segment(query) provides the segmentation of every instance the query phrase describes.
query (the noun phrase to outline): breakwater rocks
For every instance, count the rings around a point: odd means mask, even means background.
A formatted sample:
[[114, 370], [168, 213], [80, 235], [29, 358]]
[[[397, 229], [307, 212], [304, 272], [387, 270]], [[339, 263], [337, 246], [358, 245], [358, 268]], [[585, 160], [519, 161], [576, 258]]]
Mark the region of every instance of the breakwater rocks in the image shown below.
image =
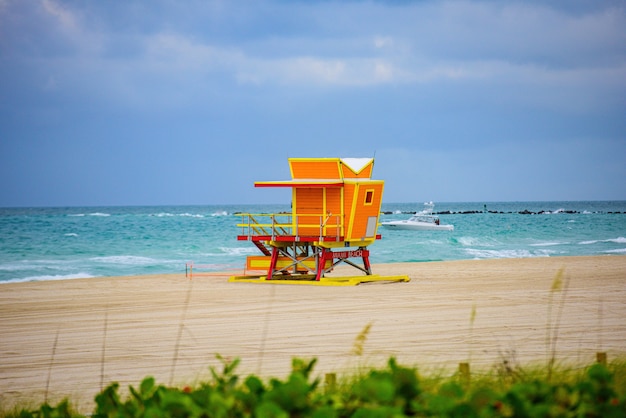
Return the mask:
[[[626, 212], [615, 211], [603, 212], [597, 212], [566, 210], [547, 211], [543, 210], [536, 212], [525, 209], [521, 211], [498, 211], [486, 210], [450, 211], [451, 210], [444, 211], [432, 212], [432, 215], [449, 215], [472, 214], [482, 214], [486, 213], [493, 214], [512, 214], [531, 215], [554, 214], [622, 214], [626, 214]], [[418, 213], [417, 211], [403, 211], [401, 212], [385, 211], [380, 212], [385, 215], [399, 214], [399, 213], [412, 215]]]

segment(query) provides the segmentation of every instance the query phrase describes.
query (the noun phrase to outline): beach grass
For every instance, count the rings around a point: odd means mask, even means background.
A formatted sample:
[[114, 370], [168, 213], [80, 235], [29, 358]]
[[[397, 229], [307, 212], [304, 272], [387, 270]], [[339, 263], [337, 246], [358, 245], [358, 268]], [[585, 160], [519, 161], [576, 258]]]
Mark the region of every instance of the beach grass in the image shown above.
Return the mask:
[[555, 363], [548, 366], [517, 366], [513, 369], [505, 365], [497, 364], [466, 379], [458, 374], [422, 373], [419, 367], [406, 367], [390, 357], [385, 368], [361, 368], [354, 373], [339, 376], [326, 374], [324, 379], [314, 373], [316, 359], [292, 359], [292, 371], [285, 379], [275, 378], [263, 379], [255, 375], [241, 376], [236, 373], [239, 359], [230, 360], [218, 355], [222, 367], [211, 367], [211, 379], [190, 385], [174, 386], [161, 384], [149, 375], [136, 386], [130, 386], [126, 398], [121, 394], [119, 384], [113, 383], [94, 396], [96, 404], [94, 411], [78, 411], [67, 397], [56, 404], [23, 405], [0, 411], [1, 418], [85, 417], [198, 416], [330, 416], [430, 416], [516, 416], [540, 414], [544, 416], [621, 416], [626, 410], [626, 359], [616, 359], [605, 365], [597, 363], [582, 367], [567, 367]]

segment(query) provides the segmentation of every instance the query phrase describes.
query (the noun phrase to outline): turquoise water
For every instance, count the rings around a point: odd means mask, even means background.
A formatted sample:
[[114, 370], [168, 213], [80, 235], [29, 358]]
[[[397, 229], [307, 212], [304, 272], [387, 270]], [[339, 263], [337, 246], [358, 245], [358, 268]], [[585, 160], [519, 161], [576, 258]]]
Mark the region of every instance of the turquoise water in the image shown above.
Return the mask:
[[[166, 206], [154, 207], [25, 208], [0, 208], [0, 282], [70, 279], [70, 278], [184, 272], [186, 263], [191, 262], [210, 271], [243, 270], [246, 255], [261, 254], [250, 242], [236, 240], [238, 212], [264, 213], [290, 211], [287, 205]], [[518, 202], [436, 203], [435, 212], [452, 212], [440, 215], [442, 223], [455, 225], [454, 231], [401, 231], [381, 229], [382, 239], [370, 246], [372, 263], [472, 259], [538, 257], [588, 255], [626, 255], [626, 201], [588, 202]], [[422, 211], [423, 203], [383, 204], [381, 221], [409, 218], [408, 212]], [[521, 214], [524, 210], [534, 214]]]

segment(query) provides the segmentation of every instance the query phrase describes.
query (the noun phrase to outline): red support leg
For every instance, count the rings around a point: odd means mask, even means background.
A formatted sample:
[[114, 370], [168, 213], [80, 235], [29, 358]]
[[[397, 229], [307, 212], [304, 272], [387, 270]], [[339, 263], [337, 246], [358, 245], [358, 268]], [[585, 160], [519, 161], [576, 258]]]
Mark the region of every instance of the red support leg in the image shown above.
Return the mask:
[[327, 254], [330, 253], [332, 258], [332, 251], [328, 251], [327, 249], [322, 247], [321, 250], [321, 254], [319, 254], [317, 258], [316, 269], [316, 276], [315, 280], [320, 281], [323, 271], [325, 267], [327, 258]]
[[270, 261], [270, 265], [268, 269], [267, 278], [267, 280], [271, 280], [273, 278], [273, 274], [276, 269], [276, 266], [279, 252], [277, 247], [272, 247], [272, 252]]
[[369, 251], [363, 249], [363, 256], [362, 256], [364, 267], [366, 271], [367, 275], [371, 275], [372, 273], [370, 264], [369, 259]]

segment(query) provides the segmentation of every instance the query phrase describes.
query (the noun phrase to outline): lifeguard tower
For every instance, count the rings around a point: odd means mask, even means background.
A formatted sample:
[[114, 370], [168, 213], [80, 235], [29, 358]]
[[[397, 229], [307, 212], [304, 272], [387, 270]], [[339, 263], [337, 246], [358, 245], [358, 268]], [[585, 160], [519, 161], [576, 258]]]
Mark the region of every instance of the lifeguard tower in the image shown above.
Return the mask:
[[[245, 275], [231, 277], [229, 281], [234, 282], [334, 285], [355, 285], [363, 282], [382, 281], [409, 281], [408, 276], [380, 276], [372, 274], [367, 247], [381, 237], [377, 232], [384, 185], [384, 181], [371, 179], [374, 160], [370, 158], [289, 158], [289, 165], [292, 179], [283, 181], [260, 181], [254, 183], [255, 187], [280, 187], [292, 189], [291, 213], [255, 214], [241, 214], [240, 233], [236, 238], [241, 241], [250, 241], [259, 249], [261, 254], [247, 257]], [[326, 276], [340, 263], [345, 263], [360, 271], [358, 276], [338, 277]]]

